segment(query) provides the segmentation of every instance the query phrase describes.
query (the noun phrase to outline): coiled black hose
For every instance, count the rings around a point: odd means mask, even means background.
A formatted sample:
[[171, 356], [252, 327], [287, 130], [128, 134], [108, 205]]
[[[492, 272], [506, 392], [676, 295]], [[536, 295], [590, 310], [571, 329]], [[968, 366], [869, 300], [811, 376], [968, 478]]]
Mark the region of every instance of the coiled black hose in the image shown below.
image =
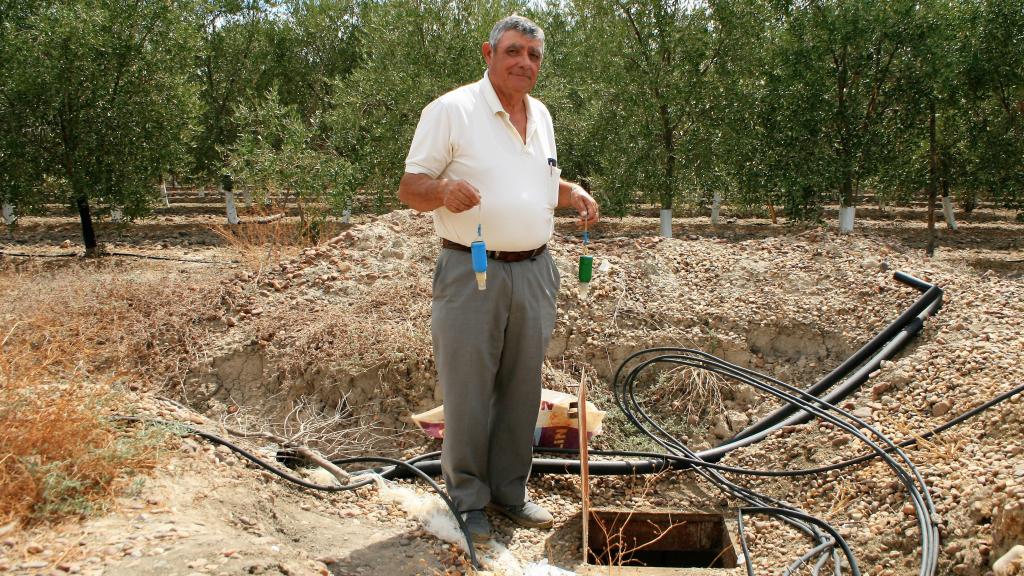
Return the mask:
[[[790, 566], [795, 569], [816, 555], [822, 555], [814, 573], [832, 556], [834, 569], [838, 575], [840, 566], [835, 549], [841, 549], [853, 574], [858, 574], [855, 559], [846, 542], [828, 523], [725, 479], [720, 472], [759, 476], [799, 476], [837, 470], [880, 457], [892, 468], [907, 489], [914, 506], [922, 536], [921, 576], [934, 574], [938, 549], [938, 534], [934, 508], [922, 477], [901, 449], [939, 433], [1023, 391], [1023, 384], [917, 437], [894, 443], [870, 426], [828, 402], [855, 390], [883, 359], [890, 357], [922, 328], [924, 320], [941, 306], [942, 292], [939, 288], [897, 271], [895, 279], [924, 292], [917, 302], [857, 353], [808, 390], [799, 390], [772, 378], [729, 363], [697, 350], [658, 348], [641, 351], [627, 358], [617, 370], [612, 386], [617, 403], [634, 425], [669, 451], [665, 453], [618, 451], [590, 451], [597, 456], [639, 457], [648, 459], [612, 462], [590, 461], [590, 474], [639, 474], [671, 469], [693, 468], [729, 493], [752, 504], [737, 511], [744, 554], [748, 554], [742, 523], [743, 514], [771, 514], [813, 537], [817, 545]], [[709, 371], [759, 389], [782, 399], [785, 406], [726, 442], [728, 449], [693, 453], [644, 412], [635, 396], [635, 385], [641, 370], [659, 363], [676, 364]], [[821, 467], [796, 470], [757, 470], [717, 464], [717, 460], [728, 451], [757, 441], [779, 427], [817, 416], [847, 431], [872, 448], [867, 454]], [[466, 537], [473, 566], [480, 567], [466, 525], [442, 489], [428, 477], [440, 473], [436, 451], [406, 461], [374, 457], [337, 460], [334, 464], [385, 463], [386, 467], [356, 472], [352, 475], [374, 472], [386, 478], [415, 476], [427, 481], [448, 505]], [[180, 424], [163, 422], [225, 446], [284, 479], [311, 489], [338, 491], [366, 486], [372, 479], [358, 481], [346, 486], [324, 486], [313, 484], [282, 471], [220, 437]], [[534, 458], [534, 473], [579, 473], [580, 465], [577, 460]], [[844, 384], [823, 398], [815, 397], [845, 378]], [[635, 359], [640, 363], [627, 372], [624, 368]], [[571, 454], [576, 450], [538, 450]], [[859, 431], [867, 430], [878, 442]], [[752, 574], [752, 566], [747, 556], [748, 573]], [[658, 356], [638, 361], [654, 353]], [[852, 377], [847, 374], [859, 368]]]

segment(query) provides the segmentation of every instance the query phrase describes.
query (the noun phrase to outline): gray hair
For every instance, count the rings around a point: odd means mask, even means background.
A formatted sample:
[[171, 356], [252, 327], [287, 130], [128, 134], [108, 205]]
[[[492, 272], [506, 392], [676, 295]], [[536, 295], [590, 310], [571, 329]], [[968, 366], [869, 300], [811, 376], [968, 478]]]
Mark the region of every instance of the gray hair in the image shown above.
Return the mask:
[[539, 40], [541, 43], [541, 52], [543, 55], [545, 35], [542, 29], [530, 19], [516, 15], [512, 15], [502, 19], [495, 24], [490, 33], [489, 38], [489, 43], [492, 49], [496, 49], [498, 42], [503, 34], [509, 30], [514, 30], [530, 38]]

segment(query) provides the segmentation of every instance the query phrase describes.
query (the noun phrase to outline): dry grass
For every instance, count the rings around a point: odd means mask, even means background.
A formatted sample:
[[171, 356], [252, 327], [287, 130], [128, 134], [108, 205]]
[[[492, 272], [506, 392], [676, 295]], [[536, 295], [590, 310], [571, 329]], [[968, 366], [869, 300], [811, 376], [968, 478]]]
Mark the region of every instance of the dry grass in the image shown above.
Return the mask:
[[0, 269], [0, 291], [6, 295], [0, 306], [0, 501], [0, 522], [28, 523], [90, 513], [103, 507], [105, 500], [138, 470], [151, 467], [164, 434], [147, 428], [127, 432], [113, 425], [106, 416], [132, 409], [127, 391], [146, 386], [160, 386], [184, 376], [207, 329], [203, 318], [217, 308], [216, 285], [200, 286], [162, 274], [140, 274], [121, 263], [73, 263], [58, 266], [44, 265]]
[[661, 372], [649, 391], [653, 404], [657, 406], [670, 406], [672, 410], [687, 417], [702, 418], [709, 414], [725, 413], [723, 393], [731, 393], [734, 387], [732, 383], [715, 373], [705, 370], [687, 366], [679, 366]]
[[329, 220], [301, 220], [286, 216], [282, 213], [267, 213], [258, 213], [255, 217], [235, 225], [215, 225], [210, 227], [211, 231], [224, 240], [226, 244], [238, 254], [244, 266], [258, 274], [270, 267], [296, 255], [302, 248], [321, 243], [338, 234], [350, 226]]

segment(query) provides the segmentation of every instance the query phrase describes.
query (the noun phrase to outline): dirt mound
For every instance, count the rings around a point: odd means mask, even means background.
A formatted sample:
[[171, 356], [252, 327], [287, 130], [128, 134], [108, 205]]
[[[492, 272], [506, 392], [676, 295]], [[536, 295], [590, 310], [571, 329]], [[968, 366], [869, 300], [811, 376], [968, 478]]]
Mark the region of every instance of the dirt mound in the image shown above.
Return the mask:
[[[930, 260], [897, 235], [837, 236], [817, 228], [793, 231], [765, 226], [757, 235], [694, 227], [678, 239], [655, 238], [656, 220], [628, 219], [602, 223], [589, 249], [595, 257], [595, 275], [588, 299], [579, 297], [575, 277], [581, 242], [568, 219], [560, 219], [550, 246], [562, 276], [558, 321], [545, 368], [545, 386], [565, 390], [585, 372], [596, 377], [591, 398], [610, 411], [598, 447], [644, 448], [614, 408], [606, 386], [623, 357], [650, 346], [694, 347], [803, 387], [833, 368], [911, 304], [919, 293], [891, 280], [899, 269], [943, 287], [944, 306], [904, 352], [873, 375], [865, 387], [844, 403], [894, 439], [918, 434], [1024, 382], [1024, 286], [1020, 253], [952, 243]], [[351, 450], [408, 453], [430, 444], [411, 429], [407, 416], [441, 402], [432, 360], [429, 327], [432, 270], [438, 249], [429, 216], [404, 210], [360, 224], [333, 240], [274, 265], [232, 274], [208, 292], [220, 302], [188, 309], [200, 317], [202, 329], [184, 335], [196, 360], [178, 393], [192, 406], [217, 419], [246, 415], [272, 423], [302, 414], [366, 423], [370, 436], [353, 439]], [[119, 518], [102, 519], [84, 528], [97, 533], [83, 549], [99, 546], [95, 563], [82, 551], [85, 573], [109, 564], [108, 573], [129, 573], [143, 566], [183, 573], [223, 570], [318, 572], [375, 573], [379, 552], [391, 550], [401, 563], [448, 552], [367, 491], [314, 504], [318, 519], [308, 515], [310, 497], [240, 465], [236, 458], [189, 440], [146, 490]], [[1024, 509], [1024, 401], [1017, 397], [909, 451], [932, 491], [943, 541], [938, 574], [982, 575], [1000, 554], [1022, 541], [1020, 510]], [[873, 574], [917, 574], [917, 528], [901, 486], [887, 467], [874, 464], [816, 477], [736, 480], [830, 521], [849, 539], [859, 562]], [[705, 448], [778, 405], [756, 393], [667, 370], [650, 376], [642, 393], [645, 404], [693, 448]], [[860, 453], [858, 445], [831, 427], [814, 423], [791, 428], [728, 458], [725, 464], [776, 469], [821, 465]], [[738, 506], [683, 471], [655, 479], [594, 478], [595, 505], [673, 507], [712, 511]], [[769, 520], [752, 520], [747, 531], [757, 573], [776, 571], [805, 552], [805, 539]], [[554, 511], [561, 528], [579, 511], [577, 478], [548, 475], [531, 479], [532, 497]], [[0, 566], [54, 565], [62, 545], [36, 547], [12, 539], [0, 553]], [[500, 536], [522, 561], [542, 558], [547, 535], [496, 523]], [[166, 508], [189, 509], [179, 524], [182, 538], [164, 538]], [[385, 525], [394, 528], [383, 541], [368, 544], [360, 539]], [[337, 549], [331, 539], [344, 532], [357, 535]], [[186, 415], [160, 408], [154, 415], [175, 420]], [[140, 525], [140, 537], [129, 543], [122, 532]], [[21, 562], [53, 549], [46, 562]], [[133, 259], [131, 272], [154, 276]], [[352, 519], [373, 516], [361, 529]]]

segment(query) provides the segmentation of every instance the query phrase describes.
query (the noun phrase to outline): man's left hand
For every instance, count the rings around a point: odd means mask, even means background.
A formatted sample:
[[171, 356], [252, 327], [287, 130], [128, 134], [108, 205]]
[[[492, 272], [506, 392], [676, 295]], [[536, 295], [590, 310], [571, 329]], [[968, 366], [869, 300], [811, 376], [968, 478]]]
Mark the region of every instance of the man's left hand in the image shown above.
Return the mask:
[[570, 207], [576, 210], [580, 216], [579, 224], [589, 226], [594, 225], [599, 219], [599, 207], [594, 198], [579, 185], [572, 183], [563, 182], [563, 189], [561, 190], [559, 207]]

